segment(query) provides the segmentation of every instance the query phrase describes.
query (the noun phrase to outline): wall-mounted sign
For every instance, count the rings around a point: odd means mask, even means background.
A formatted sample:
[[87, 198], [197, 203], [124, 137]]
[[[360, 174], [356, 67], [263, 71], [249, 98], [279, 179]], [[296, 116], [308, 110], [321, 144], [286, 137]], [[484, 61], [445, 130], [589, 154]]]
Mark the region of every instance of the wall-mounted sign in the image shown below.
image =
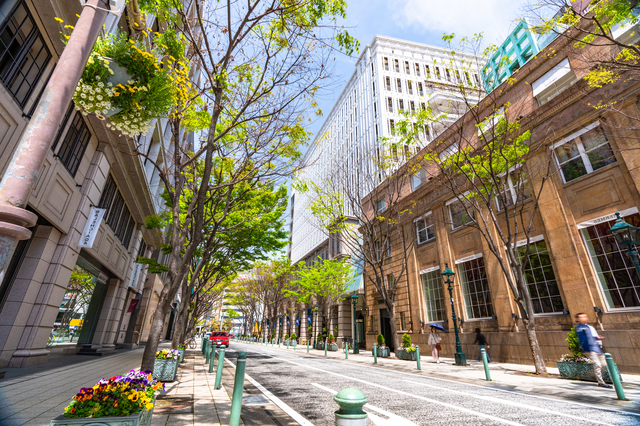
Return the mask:
[[78, 245], [80, 247], [92, 248], [97, 233], [102, 220], [106, 211], [106, 209], [99, 208], [95, 207], [91, 207], [90, 213], [81, 236]]
[[137, 286], [138, 280], [142, 270], [143, 264], [139, 263], [134, 263], [133, 271], [132, 272], [129, 283], [129, 287], [132, 287], [137, 288]]

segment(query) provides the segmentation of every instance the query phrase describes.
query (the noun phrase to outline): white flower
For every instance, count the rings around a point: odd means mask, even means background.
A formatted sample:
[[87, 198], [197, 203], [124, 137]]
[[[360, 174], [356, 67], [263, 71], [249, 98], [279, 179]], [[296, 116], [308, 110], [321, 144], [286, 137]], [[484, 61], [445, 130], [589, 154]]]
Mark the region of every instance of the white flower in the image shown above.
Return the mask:
[[89, 96], [89, 101], [94, 101], [94, 97], [93, 96]]
[[101, 100], [100, 101], [103, 99], [102, 95], [98, 95], [96, 96], [97, 100]]
[[100, 81], [98, 84], [98, 87], [102, 88], [104, 87], [104, 83]]
[[81, 95], [81, 98], [85, 99], [86, 97], [85, 93], [81, 93], [80, 97]]

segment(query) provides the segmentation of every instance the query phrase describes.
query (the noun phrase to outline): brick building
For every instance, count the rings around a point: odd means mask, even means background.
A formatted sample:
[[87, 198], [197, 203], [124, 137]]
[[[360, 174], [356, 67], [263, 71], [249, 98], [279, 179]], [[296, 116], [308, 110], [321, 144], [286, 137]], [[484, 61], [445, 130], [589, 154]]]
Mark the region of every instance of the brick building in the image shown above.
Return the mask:
[[[639, 227], [640, 181], [638, 139], [640, 132], [640, 82], [632, 78], [625, 78], [599, 89], [588, 86], [582, 78], [592, 66], [583, 58], [596, 56], [602, 47], [576, 51], [566, 37], [560, 36], [527, 62], [478, 104], [477, 110], [486, 117], [502, 105], [510, 105], [507, 119], [519, 122], [523, 130], [531, 130], [530, 146], [542, 147], [523, 167], [525, 173], [550, 161], [552, 170], [537, 200], [539, 206], [533, 218], [532, 241], [525, 273], [534, 305], [537, 333], [544, 360], [551, 365], [568, 351], [565, 339], [578, 312], [588, 313], [592, 324], [606, 337], [605, 350], [611, 353], [623, 372], [640, 374], [640, 278], [631, 262], [609, 233], [617, 211], [630, 223]], [[458, 200], [438, 182], [436, 170], [424, 162], [425, 175], [419, 185], [407, 185], [403, 202], [409, 212], [400, 224], [415, 241], [408, 255], [408, 273], [396, 285], [395, 315], [398, 334], [410, 333], [414, 342], [426, 348], [430, 322], [439, 322], [451, 331], [443, 334], [443, 356], [452, 356], [455, 351], [451, 308], [448, 292], [441, 276], [446, 264], [455, 272], [454, 298], [456, 312], [460, 318], [461, 339], [467, 358], [476, 358], [479, 349], [473, 345], [475, 328], [479, 327], [488, 338], [491, 358], [500, 362], [532, 363], [526, 334], [510, 289], [496, 258], [476, 229], [455, 212]], [[371, 280], [365, 278], [367, 345], [372, 345], [378, 332], [388, 332], [388, 312]], [[422, 157], [427, 152], [454, 143], [460, 129], [470, 135], [478, 132], [477, 123], [468, 112], [417, 155]], [[392, 241], [389, 274], [399, 267], [400, 243]], [[531, 172], [529, 184], [534, 195], [542, 183], [541, 177]], [[533, 195], [524, 205], [524, 214], [531, 213], [534, 200]], [[615, 103], [613, 108], [593, 108], [600, 101]]]

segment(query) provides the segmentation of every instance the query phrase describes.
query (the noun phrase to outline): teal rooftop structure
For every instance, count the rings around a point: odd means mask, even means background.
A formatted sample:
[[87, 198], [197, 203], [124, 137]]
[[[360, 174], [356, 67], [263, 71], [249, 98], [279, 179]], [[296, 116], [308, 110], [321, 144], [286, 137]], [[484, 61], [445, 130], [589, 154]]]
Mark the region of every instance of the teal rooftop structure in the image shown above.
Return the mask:
[[490, 59], [484, 67], [482, 71], [482, 77], [484, 88], [487, 94], [491, 92], [520, 68], [531, 58], [539, 52], [558, 36], [556, 32], [552, 31], [545, 34], [537, 34], [533, 28], [533, 25], [526, 19], [522, 19]]

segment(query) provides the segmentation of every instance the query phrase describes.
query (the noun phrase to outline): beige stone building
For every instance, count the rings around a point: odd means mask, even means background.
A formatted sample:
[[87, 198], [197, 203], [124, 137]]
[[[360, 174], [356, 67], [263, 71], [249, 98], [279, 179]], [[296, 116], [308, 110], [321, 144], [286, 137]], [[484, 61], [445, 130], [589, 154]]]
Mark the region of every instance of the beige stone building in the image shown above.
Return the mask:
[[[135, 346], [146, 339], [150, 319], [155, 308], [163, 277], [149, 274], [135, 260], [138, 255], [158, 256], [156, 236], [142, 226], [146, 217], [164, 208], [159, 196], [162, 188], [158, 174], [150, 162], [133, 153], [140, 144], [150, 158], [162, 162], [172, 134], [166, 122], [157, 122], [149, 132], [136, 139], [126, 138], [111, 131], [95, 116], [83, 116], [70, 104], [29, 199], [28, 209], [39, 217], [32, 238], [19, 243], [9, 269], [0, 281], [0, 367], [25, 367], [44, 363], [52, 355], [109, 350], [118, 346]], [[18, 141], [29, 120], [64, 47], [60, 39], [61, 26], [53, 17], [58, 17], [72, 26], [82, 10], [79, 2], [68, 2], [53, 0], [8, 0], [0, 3], [0, 173], [4, 173]], [[94, 207], [107, 209], [93, 243], [90, 247], [79, 247], [79, 240]], [[119, 16], [109, 13], [103, 31], [111, 32], [118, 28], [127, 29], [126, 12]], [[73, 271], [76, 277], [84, 277], [88, 293], [82, 303], [78, 302], [79, 292], [68, 290]], [[156, 29], [158, 23], [148, 23]]]
[[[603, 343], [623, 372], [640, 374], [640, 279], [632, 263], [609, 232], [618, 211], [628, 223], [640, 227], [640, 153], [638, 139], [640, 132], [640, 83], [635, 78], [626, 78], [600, 89], [589, 87], [583, 77], [591, 65], [583, 59], [597, 50], [576, 51], [567, 38], [560, 36], [518, 69], [514, 82], [504, 82], [479, 103], [477, 111], [486, 116], [502, 105], [510, 105], [507, 119], [519, 122], [523, 130], [531, 130], [530, 145], [543, 148], [522, 167], [526, 173], [550, 162], [551, 170], [537, 201], [532, 195], [524, 204], [524, 216], [530, 218], [535, 200], [540, 204], [533, 218], [532, 244], [525, 265], [525, 275], [534, 306], [539, 341], [545, 362], [552, 366], [568, 351], [565, 339], [577, 313], [588, 313], [591, 322], [607, 340]], [[423, 173], [407, 187], [402, 202], [409, 212], [400, 225], [414, 239], [408, 257], [408, 273], [396, 285], [395, 315], [398, 334], [409, 333], [426, 355], [432, 353], [427, 344], [430, 323], [440, 323], [449, 330], [442, 343], [444, 356], [452, 357], [455, 351], [451, 303], [441, 274], [447, 264], [456, 273], [453, 295], [464, 350], [469, 360], [478, 357], [478, 348], [474, 344], [475, 328], [481, 328], [491, 347], [489, 352], [492, 359], [505, 362], [532, 363], [526, 334], [510, 289], [495, 256], [479, 233], [460, 212], [459, 200], [439, 182], [433, 167], [425, 162]], [[389, 314], [372, 282], [365, 280], [367, 345], [371, 347], [378, 333], [386, 334], [389, 343]], [[460, 130], [472, 138], [478, 130], [471, 113], [467, 113], [417, 155], [455, 143]], [[388, 275], [393, 275], [402, 255], [398, 241], [392, 241]], [[529, 172], [531, 193], [535, 195], [542, 184], [542, 175]], [[593, 108], [600, 101], [615, 103], [613, 108]]]

